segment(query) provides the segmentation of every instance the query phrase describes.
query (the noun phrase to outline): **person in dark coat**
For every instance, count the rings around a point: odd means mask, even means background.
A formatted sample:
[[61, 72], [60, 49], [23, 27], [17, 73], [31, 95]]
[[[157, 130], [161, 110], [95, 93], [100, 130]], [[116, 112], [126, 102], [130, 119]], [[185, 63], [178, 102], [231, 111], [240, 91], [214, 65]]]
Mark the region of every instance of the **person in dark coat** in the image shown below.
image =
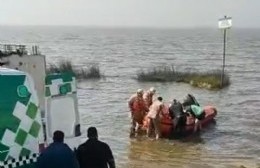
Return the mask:
[[171, 119], [172, 117], [173, 125], [173, 129], [174, 133], [181, 133], [183, 130], [186, 124], [186, 116], [184, 112], [183, 107], [181, 103], [175, 99], [174, 99], [170, 107], [169, 108], [169, 112]]
[[64, 134], [63, 132], [58, 130], [59, 131], [55, 131], [53, 135], [53, 140], [54, 142], [49, 145], [40, 155], [37, 160], [36, 167], [39, 168], [79, 168], [79, 165], [76, 157], [74, 153], [67, 144], [63, 143], [64, 139]]
[[110, 148], [107, 144], [103, 142], [98, 140], [98, 136], [97, 129], [94, 127], [89, 127], [87, 133], [88, 131], [88, 137], [89, 139], [84, 143], [80, 145], [76, 151], [76, 154], [79, 162], [80, 168], [109, 168], [115, 168], [115, 163], [114, 158], [112, 152]]

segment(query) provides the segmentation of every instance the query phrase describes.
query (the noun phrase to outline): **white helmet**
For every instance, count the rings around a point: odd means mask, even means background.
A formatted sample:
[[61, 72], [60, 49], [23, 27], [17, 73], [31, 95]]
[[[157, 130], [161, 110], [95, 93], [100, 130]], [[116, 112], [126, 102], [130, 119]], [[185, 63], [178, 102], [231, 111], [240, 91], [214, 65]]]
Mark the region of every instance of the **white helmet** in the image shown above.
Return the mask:
[[143, 93], [143, 89], [138, 89], [137, 92], [137, 94], [142, 94]]
[[149, 90], [150, 92], [155, 93], [156, 91], [154, 87], [151, 87]]

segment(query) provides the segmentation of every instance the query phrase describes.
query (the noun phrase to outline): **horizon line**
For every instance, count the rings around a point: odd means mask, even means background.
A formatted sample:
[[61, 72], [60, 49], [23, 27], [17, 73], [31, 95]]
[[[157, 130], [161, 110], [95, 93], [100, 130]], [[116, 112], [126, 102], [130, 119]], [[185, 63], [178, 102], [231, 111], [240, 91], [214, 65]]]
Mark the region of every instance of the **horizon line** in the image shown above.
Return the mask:
[[[93, 29], [97, 28], [98, 29], [119, 29], [219, 29], [217, 25], [213, 27], [214, 26], [175, 26], [177, 27], [169, 26], [170, 27], [166, 26], [162, 27], [158, 26], [123, 26], [117, 25], [113, 26], [103, 25], [78, 25], [60, 24], [0, 24], [1, 27], [7, 26], [22, 27], [81, 27]], [[260, 27], [246, 27], [232, 26], [232, 28], [245, 29], [259, 29]]]

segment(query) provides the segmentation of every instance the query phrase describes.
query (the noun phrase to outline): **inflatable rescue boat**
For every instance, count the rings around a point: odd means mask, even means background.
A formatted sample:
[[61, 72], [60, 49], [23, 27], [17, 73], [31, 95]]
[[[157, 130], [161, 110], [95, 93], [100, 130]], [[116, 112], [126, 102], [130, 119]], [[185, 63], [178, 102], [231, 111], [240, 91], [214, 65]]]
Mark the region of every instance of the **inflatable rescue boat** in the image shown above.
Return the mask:
[[[163, 111], [163, 112], [160, 118], [160, 125], [161, 135], [164, 139], [165, 138], [171, 137], [174, 131], [173, 128], [173, 119], [170, 117], [169, 112], [169, 107], [166, 105], [165, 104]], [[204, 127], [208, 125], [212, 122], [213, 122], [216, 115], [217, 115], [217, 111], [215, 107], [211, 105], [203, 107], [205, 114], [204, 120], [203, 118], [201, 121], [202, 127]], [[187, 113], [186, 114], [186, 123], [182, 131], [183, 134], [186, 135], [193, 132], [195, 125], [195, 119], [191, 114]], [[188, 97], [190, 100], [185, 102], [184, 104], [187, 105], [195, 104], [199, 105], [196, 100], [195, 97], [188, 95]], [[149, 121], [148, 117], [145, 117], [143, 125], [143, 129], [146, 130], [148, 126], [149, 122]]]
[[[163, 137], [169, 137], [171, 134], [173, 130], [173, 123], [171, 118], [167, 112], [166, 115], [165, 113], [161, 119], [160, 124], [161, 133]], [[215, 107], [211, 106], [206, 106], [203, 108], [205, 112], [205, 118], [202, 120], [201, 121], [202, 127], [204, 127], [208, 125], [209, 124], [214, 121], [215, 116], [217, 115], [217, 111]], [[184, 133], [192, 133], [194, 129], [195, 123], [195, 118], [191, 115], [187, 116], [186, 117], [186, 124], [184, 130], [183, 128]]]

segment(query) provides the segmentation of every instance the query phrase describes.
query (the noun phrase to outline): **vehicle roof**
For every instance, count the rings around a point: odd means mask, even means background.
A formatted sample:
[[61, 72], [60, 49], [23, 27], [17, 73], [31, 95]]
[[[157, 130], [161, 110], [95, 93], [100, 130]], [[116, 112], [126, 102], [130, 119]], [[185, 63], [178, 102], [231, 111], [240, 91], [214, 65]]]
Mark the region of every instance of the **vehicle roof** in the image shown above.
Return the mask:
[[7, 68], [0, 67], [0, 75], [26, 75], [26, 73], [18, 70]]

